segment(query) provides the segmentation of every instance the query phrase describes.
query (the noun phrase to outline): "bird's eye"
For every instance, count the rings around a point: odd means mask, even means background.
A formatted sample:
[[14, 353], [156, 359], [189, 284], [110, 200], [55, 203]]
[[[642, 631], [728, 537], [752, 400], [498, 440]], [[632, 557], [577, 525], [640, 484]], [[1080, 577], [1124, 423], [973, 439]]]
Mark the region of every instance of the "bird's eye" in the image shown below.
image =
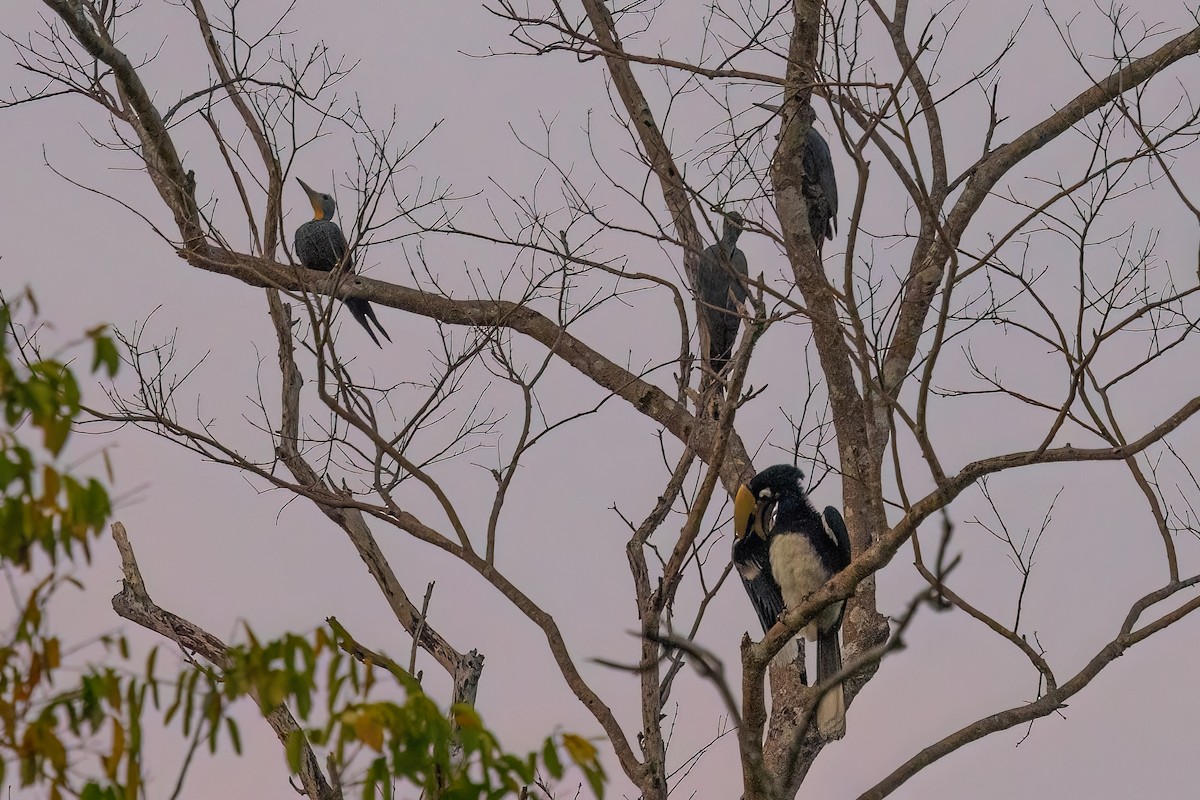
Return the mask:
[[768, 499], [772, 497], [772, 490], [768, 487], [764, 487], [759, 493], [759, 499]]

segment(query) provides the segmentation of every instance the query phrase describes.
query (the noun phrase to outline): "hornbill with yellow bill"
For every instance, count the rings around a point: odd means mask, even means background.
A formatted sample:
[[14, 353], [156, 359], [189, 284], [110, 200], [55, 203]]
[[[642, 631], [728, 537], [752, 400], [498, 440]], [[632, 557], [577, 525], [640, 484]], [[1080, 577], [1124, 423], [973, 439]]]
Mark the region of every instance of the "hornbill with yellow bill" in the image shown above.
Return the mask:
[[[851, 562], [851, 550], [848, 532], [840, 513], [832, 505], [819, 514], [808, 499], [802, 485], [804, 474], [795, 466], [780, 464], [761, 471], [748, 484], [740, 487], [735, 498], [733, 559], [765, 631], [771, 627], [785, 608], [794, 608]], [[843, 669], [838, 635], [845, 604], [840, 600], [819, 611], [801, 632], [809, 639], [817, 642], [817, 683], [824, 683]], [[839, 739], [845, 734], [845, 706], [841, 683], [823, 695], [817, 707], [817, 725], [822, 738]]]

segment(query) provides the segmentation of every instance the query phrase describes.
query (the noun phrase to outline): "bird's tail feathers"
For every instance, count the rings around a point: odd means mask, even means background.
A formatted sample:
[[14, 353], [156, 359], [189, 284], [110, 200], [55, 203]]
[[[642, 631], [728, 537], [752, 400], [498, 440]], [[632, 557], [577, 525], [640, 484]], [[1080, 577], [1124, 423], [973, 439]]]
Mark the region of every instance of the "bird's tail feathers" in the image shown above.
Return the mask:
[[371, 321], [387, 341], [391, 342], [390, 337], [379, 322], [369, 301], [359, 298], [349, 298], [344, 302], [353, 316], [368, 333], [376, 345], [382, 348], [381, 344], [370, 324]]
[[[839, 683], [821, 697], [816, 712], [818, 730], [824, 740], [833, 740], [843, 738], [846, 728], [843, 686]], [[822, 684], [842, 671], [842, 661], [840, 645], [838, 638], [838, 629], [835, 627], [827, 632], [819, 632], [817, 642], [817, 683]]]

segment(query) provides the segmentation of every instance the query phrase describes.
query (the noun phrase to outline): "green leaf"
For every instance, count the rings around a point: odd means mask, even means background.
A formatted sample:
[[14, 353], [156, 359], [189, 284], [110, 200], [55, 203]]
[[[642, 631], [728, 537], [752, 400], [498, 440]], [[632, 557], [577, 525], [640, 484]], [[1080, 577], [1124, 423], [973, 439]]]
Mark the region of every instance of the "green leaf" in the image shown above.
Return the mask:
[[554, 742], [553, 738], [547, 738], [542, 750], [542, 759], [543, 763], [553, 779], [559, 780], [563, 777], [564, 771], [562, 763], [558, 755], [557, 748]]
[[44, 446], [54, 455], [58, 455], [65, 444], [71, 430], [72, 422], [70, 418], [59, 418], [57, 419], [46, 419], [42, 425], [44, 432]]
[[104, 368], [110, 379], [116, 375], [120, 365], [120, 356], [115, 343], [111, 337], [97, 332], [93, 337], [94, 343], [94, 353], [91, 370], [94, 374], [100, 367]]
[[286, 745], [286, 755], [289, 768], [292, 774], [298, 774], [300, 770], [301, 762], [304, 753], [305, 739], [303, 732], [298, 729], [291, 732], [288, 737]]
[[585, 777], [588, 781], [589, 785], [596, 797], [602, 800], [604, 793], [604, 788], [605, 776], [602, 768], [598, 764], [595, 768], [584, 768]]
[[121, 761], [125, 754], [125, 730], [119, 719], [112, 718], [112, 748], [111, 753], [103, 758], [103, 763], [106, 776], [111, 780], [115, 781], [117, 777], [117, 771]]
[[242, 755], [242, 747], [239, 730], [236, 721], [231, 717], [226, 717], [225, 720], [227, 731], [234, 751], [238, 756]]

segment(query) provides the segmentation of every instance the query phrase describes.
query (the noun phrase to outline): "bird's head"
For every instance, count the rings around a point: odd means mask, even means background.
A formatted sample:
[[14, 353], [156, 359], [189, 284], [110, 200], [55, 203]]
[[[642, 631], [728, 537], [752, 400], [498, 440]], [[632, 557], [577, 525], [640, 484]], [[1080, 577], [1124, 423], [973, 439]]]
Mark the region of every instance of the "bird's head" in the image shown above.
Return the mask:
[[331, 195], [315, 191], [300, 179], [298, 177], [297, 180], [307, 194], [314, 211], [314, 220], [325, 220], [332, 219], [336, 208], [336, 204], [334, 199]]
[[772, 527], [780, 502], [789, 498], [804, 500], [803, 484], [804, 474], [799, 468], [783, 463], [763, 470], [752, 478], [750, 482], [739, 487], [734, 504], [734, 531], [736, 539], [740, 540], [752, 533], [766, 539]]
[[723, 212], [724, 222], [722, 237], [728, 244], [732, 245], [738, 238], [744, 229], [745, 218], [739, 213], [735, 211]]

